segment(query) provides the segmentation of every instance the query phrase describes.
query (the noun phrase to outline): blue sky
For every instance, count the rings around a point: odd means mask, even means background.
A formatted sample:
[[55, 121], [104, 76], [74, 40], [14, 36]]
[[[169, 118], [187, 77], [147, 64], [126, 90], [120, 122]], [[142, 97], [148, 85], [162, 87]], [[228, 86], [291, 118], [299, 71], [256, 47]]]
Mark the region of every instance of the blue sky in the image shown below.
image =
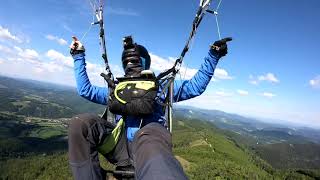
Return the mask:
[[[210, 109], [216, 109], [239, 114], [267, 119], [278, 119], [304, 125], [320, 127], [320, 51], [319, 47], [320, 37], [320, 1], [316, 0], [299, 1], [285, 0], [271, 0], [267, 1], [247, 0], [237, 1], [223, 0], [218, 14], [222, 37], [231, 35], [234, 39], [229, 46], [229, 54], [220, 61], [214, 78], [203, 95], [180, 104]], [[0, 11], [0, 73], [8, 76], [21, 77], [75, 86], [72, 69], [73, 63], [68, 48], [73, 34], [80, 38], [88, 31], [92, 18], [92, 11], [88, 0], [81, 0], [77, 1], [69, 0], [60, 1], [54, 0], [33, 0], [25, 1], [12, 0], [1, 2]], [[118, 75], [122, 74], [120, 61], [121, 53], [122, 37], [126, 35], [132, 35], [137, 42], [147, 47], [152, 57], [152, 69], [157, 73], [168, 66], [179, 55], [190, 32], [191, 24], [198, 6], [198, 1], [147, 1], [114, 1], [105, 2], [105, 23], [107, 38], [107, 50], [113, 72]], [[192, 44], [192, 48], [185, 58], [185, 65], [181, 73], [184, 79], [190, 78], [200, 66], [208, 50], [210, 44], [218, 39], [217, 30], [214, 16], [207, 15], [203, 21]], [[104, 86], [104, 81], [98, 76], [104, 67], [100, 58], [98, 40], [98, 27], [93, 26], [82, 40], [86, 48], [89, 76], [93, 84]], [[218, 1], [213, 1], [210, 7], [215, 8]]]

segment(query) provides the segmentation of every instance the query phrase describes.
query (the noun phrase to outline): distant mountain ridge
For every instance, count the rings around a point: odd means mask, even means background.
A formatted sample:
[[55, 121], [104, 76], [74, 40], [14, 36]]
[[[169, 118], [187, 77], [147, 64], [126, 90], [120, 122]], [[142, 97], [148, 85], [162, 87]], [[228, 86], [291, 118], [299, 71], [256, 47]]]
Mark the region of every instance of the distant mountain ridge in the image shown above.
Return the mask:
[[301, 128], [294, 127], [290, 127], [280, 124], [276, 124], [264, 122], [253, 118], [248, 118], [240, 115], [228, 113], [222, 111], [216, 110], [208, 110], [190, 107], [180, 106], [176, 106], [175, 110], [174, 112], [187, 118], [193, 118], [205, 120], [212, 122], [218, 127], [224, 129], [230, 130], [236, 133], [241, 135], [253, 137], [257, 136], [257, 143], [279, 143], [284, 141], [282, 140], [289, 140], [293, 143], [297, 143], [301, 142], [308, 141], [316, 143], [320, 143], [320, 130], [306, 127], [299, 127]]
[[176, 107], [174, 112], [175, 116], [186, 119], [195, 120], [199, 120], [211, 122], [221, 129], [226, 129], [225, 134], [238, 144], [244, 144], [251, 149], [258, 155], [269, 163], [274, 167], [282, 169], [293, 168], [303, 168], [320, 169], [320, 131], [315, 129], [302, 127], [303, 128], [291, 128], [281, 125], [262, 122], [251, 118], [248, 118], [215, 110], [205, 110], [193, 108], [188, 110], [184, 107]]

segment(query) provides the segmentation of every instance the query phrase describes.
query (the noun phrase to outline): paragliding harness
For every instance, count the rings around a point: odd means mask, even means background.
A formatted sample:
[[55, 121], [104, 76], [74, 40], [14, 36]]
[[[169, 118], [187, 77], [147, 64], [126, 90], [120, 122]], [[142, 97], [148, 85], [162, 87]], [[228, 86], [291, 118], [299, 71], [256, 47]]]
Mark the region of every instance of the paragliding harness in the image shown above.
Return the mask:
[[128, 116], [132, 116], [143, 117], [152, 114], [154, 111], [154, 100], [157, 94], [158, 87], [157, 84], [156, 79], [151, 73], [151, 77], [146, 77], [146, 72], [142, 72], [141, 77], [129, 78], [117, 78], [119, 82], [116, 86], [112, 95], [112, 100], [109, 104], [109, 110], [114, 114], [122, 115], [123, 117]]
[[[129, 115], [138, 116], [145, 116], [153, 113], [153, 106], [155, 102], [163, 105], [163, 109], [167, 114], [167, 128], [172, 134], [172, 115], [173, 93], [173, 83], [176, 76], [180, 69], [185, 55], [189, 49], [190, 43], [194, 37], [196, 31], [206, 12], [208, 12], [215, 15], [218, 29], [219, 39], [220, 37], [220, 32], [217, 19], [217, 10], [220, 6], [221, 0], [220, 1], [215, 11], [209, 10], [208, 8], [212, 0], [200, 0], [200, 4], [192, 25], [192, 30], [179, 58], [174, 63], [173, 67], [161, 73], [156, 77], [151, 73], [146, 71], [141, 73], [141, 77], [129, 78], [117, 78], [118, 82], [116, 84], [114, 78], [109, 66], [106, 50], [103, 16], [103, 0], [100, 0], [100, 6], [94, 10], [97, 21], [91, 24], [99, 24], [100, 28], [100, 44], [102, 56], [105, 63], [105, 67], [106, 73], [99, 74], [104, 78], [108, 85], [109, 92], [108, 97], [108, 104], [102, 118], [111, 122], [114, 120], [114, 116], [109, 119], [110, 111], [115, 114], [122, 115], [123, 117], [117, 124], [110, 135], [107, 136], [102, 144], [97, 150], [105, 156], [109, 156], [114, 150], [118, 142], [125, 133], [125, 122], [123, 118]], [[107, 171], [117, 177], [134, 178], [134, 172], [125, 170], [121, 171], [118, 170], [114, 171]], [[176, 101], [179, 100], [181, 89], [180, 88]], [[158, 94], [157, 92], [160, 86], [162, 91]], [[160, 97], [165, 97], [164, 102]]]
[[[115, 83], [114, 82], [115, 86], [112, 90], [109, 95], [108, 107], [109, 111], [113, 114], [121, 115], [122, 117], [110, 135], [107, 136], [101, 146], [98, 147], [98, 151], [106, 157], [108, 161], [114, 164], [119, 168], [126, 168], [124, 169], [116, 169], [116, 171], [108, 171], [108, 173], [112, 173], [114, 177], [121, 179], [127, 178], [131, 179], [134, 175], [134, 169], [132, 165], [132, 161], [126, 137], [125, 126], [125, 120], [128, 116], [132, 116], [139, 117], [140, 121], [140, 127], [142, 127], [144, 117], [153, 114], [155, 107], [155, 98], [157, 95], [158, 88], [158, 84], [155, 76], [153, 72], [149, 70], [144, 70], [138, 76], [118, 77]], [[124, 40], [124, 49], [131, 51], [136, 44], [133, 44], [132, 37], [126, 37]], [[119, 148], [127, 148], [128, 148], [124, 153], [119, 153], [122, 155], [118, 155]], [[128, 38], [132, 44], [126, 44]], [[120, 160], [113, 156], [121, 157]]]

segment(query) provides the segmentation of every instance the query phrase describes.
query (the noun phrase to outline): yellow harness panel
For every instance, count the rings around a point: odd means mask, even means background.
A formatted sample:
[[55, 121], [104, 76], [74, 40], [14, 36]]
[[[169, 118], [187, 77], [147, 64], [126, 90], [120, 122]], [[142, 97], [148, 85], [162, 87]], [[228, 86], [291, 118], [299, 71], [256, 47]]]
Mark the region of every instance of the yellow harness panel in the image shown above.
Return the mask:
[[124, 82], [120, 82], [116, 87], [114, 91], [114, 95], [121, 103], [126, 104], [127, 102], [119, 97], [118, 94], [118, 93], [126, 88], [130, 88], [131, 84], [137, 89], [139, 89], [146, 90], [146, 91], [155, 87], [155, 82], [153, 81], [126, 81]]

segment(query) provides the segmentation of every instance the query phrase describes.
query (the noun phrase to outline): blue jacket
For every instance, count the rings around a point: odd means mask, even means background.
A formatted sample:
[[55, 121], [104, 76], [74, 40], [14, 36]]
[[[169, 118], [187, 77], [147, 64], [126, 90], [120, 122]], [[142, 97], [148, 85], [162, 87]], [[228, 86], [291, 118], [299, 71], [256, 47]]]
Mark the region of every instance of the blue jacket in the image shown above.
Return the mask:
[[[216, 53], [210, 50], [208, 54], [204, 59], [204, 61], [197, 73], [189, 80], [178, 81], [174, 81], [174, 88], [173, 93], [175, 102], [187, 100], [200, 95], [204, 92], [211, 79], [214, 74], [215, 69], [219, 59]], [[92, 102], [104, 105], [107, 105], [108, 88], [95, 86], [90, 83], [86, 70], [85, 54], [83, 53], [73, 56], [74, 62], [74, 68], [75, 76], [77, 87], [78, 94], [84, 98]], [[135, 133], [139, 128], [140, 124], [140, 120], [136, 117], [132, 117], [128, 116], [125, 121], [125, 124], [127, 132], [127, 137], [129, 141], [132, 141]], [[162, 109], [163, 107], [159, 105], [156, 105], [156, 108], [153, 114], [143, 119], [143, 124], [147, 124], [151, 122], [157, 122], [164, 125], [166, 120], [165, 115]]]

